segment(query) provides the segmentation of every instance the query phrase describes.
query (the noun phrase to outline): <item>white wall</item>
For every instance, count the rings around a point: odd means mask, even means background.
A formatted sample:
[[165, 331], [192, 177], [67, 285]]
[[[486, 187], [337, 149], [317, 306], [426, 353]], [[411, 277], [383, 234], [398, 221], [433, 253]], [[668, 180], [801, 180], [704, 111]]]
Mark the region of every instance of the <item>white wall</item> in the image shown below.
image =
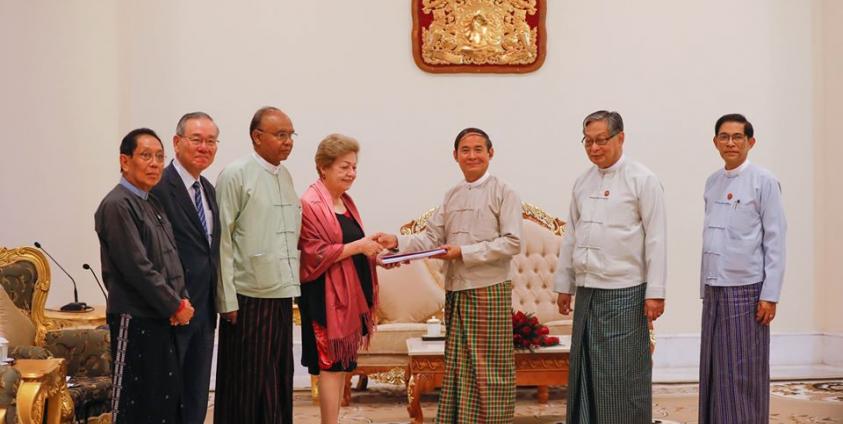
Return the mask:
[[[301, 192], [315, 177], [312, 158], [320, 138], [333, 131], [355, 136], [362, 142], [360, 176], [352, 191], [370, 230], [391, 230], [437, 203], [446, 189], [461, 177], [451, 157], [452, 138], [465, 126], [478, 126], [490, 132], [497, 152], [491, 170], [517, 188], [523, 198], [561, 216], [566, 216], [571, 184], [590, 165], [579, 143], [581, 118], [600, 107], [621, 111], [626, 121], [627, 153], [657, 172], [665, 187], [669, 214], [670, 260], [667, 314], [657, 323], [660, 333], [696, 333], [699, 322], [698, 280], [702, 217], [701, 191], [706, 176], [722, 164], [711, 142], [714, 120], [724, 112], [744, 112], [755, 122], [758, 141], [751, 160], [771, 169], [781, 179], [790, 226], [788, 275], [775, 331], [808, 331], [818, 328], [820, 316], [806, 313], [821, 296], [815, 282], [815, 233], [809, 230], [815, 217], [815, 106], [815, 3], [778, 0], [675, 2], [670, 0], [579, 2], [555, 0], [548, 4], [548, 55], [543, 69], [528, 75], [429, 75], [417, 69], [412, 59], [410, 1], [372, 0], [367, 2], [262, 0], [251, 3], [163, 0], [107, 4], [74, 0], [59, 4], [32, 2], [3, 6], [0, 20], [5, 56], [2, 83], [2, 140], [0, 244], [14, 247], [39, 239], [83, 281], [82, 299], [97, 303], [97, 290], [78, 267], [85, 260], [98, 264], [98, 248], [92, 216], [99, 200], [117, 180], [117, 147], [121, 136], [136, 126], [150, 126], [168, 143], [179, 115], [200, 108], [215, 117], [222, 131], [217, 161], [207, 173], [212, 181], [225, 164], [248, 152], [247, 123], [256, 108], [270, 103], [289, 112], [300, 135], [288, 165]], [[66, 278], [56, 275], [49, 303], [55, 305], [67, 302]]]
[[[3, 57], [0, 70], [0, 206], [0, 245], [7, 247], [30, 245], [36, 240], [61, 261], [80, 283], [80, 298], [96, 304], [105, 303], [97, 287], [81, 267], [82, 262], [90, 262], [98, 268], [99, 260], [97, 239], [93, 229], [93, 211], [116, 176], [119, 134], [125, 131], [119, 123], [121, 90], [119, 84], [117, 52], [120, 47], [114, 35], [118, 24], [112, 3], [54, 2], [12, 2], [3, 0], [0, 4], [0, 51]], [[53, 284], [48, 302], [53, 305], [67, 303], [73, 297], [69, 280], [53, 267]]]
[[[817, 267], [816, 282], [817, 290], [815, 298], [817, 315], [822, 330], [843, 335], [843, 309], [839, 305], [843, 298], [843, 278], [840, 271], [840, 260], [843, 249], [843, 226], [840, 221], [843, 216], [843, 197], [840, 183], [843, 179], [843, 168], [838, 164], [843, 156], [843, 146], [840, 142], [840, 116], [843, 116], [843, 29], [839, 24], [843, 18], [843, 3], [831, 0], [824, 0], [818, 10], [816, 30], [822, 43], [816, 51], [818, 84], [815, 92], [821, 111], [820, 116], [827, 117], [818, 123], [815, 184], [817, 196], [814, 227], [817, 240], [816, 263]], [[843, 353], [837, 359], [843, 364]]]

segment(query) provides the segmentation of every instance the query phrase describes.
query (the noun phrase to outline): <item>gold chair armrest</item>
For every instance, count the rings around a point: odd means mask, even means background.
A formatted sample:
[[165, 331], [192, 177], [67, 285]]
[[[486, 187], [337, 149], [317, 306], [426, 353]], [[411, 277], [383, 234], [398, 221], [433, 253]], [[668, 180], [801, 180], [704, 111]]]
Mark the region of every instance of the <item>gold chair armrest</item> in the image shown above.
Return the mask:
[[21, 382], [17, 394], [18, 415], [20, 423], [44, 423], [44, 407], [47, 406], [46, 424], [54, 424], [71, 421], [73, 416], [73, 404], [68, 392], [66, 382], [66, 364], [63, 358], [52, 358], [41, 360], [18, 360], [14, 366], [21, 373]]

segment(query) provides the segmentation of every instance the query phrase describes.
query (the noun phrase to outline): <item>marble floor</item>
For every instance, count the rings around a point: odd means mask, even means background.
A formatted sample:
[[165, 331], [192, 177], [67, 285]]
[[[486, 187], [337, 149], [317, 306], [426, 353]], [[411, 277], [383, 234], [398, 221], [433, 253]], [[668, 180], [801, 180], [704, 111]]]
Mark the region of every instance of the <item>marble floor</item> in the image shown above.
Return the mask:
[[[776, 381], [771, 386], [771, 423], [807, 424], [812, 423], [843, 423], [843, 379], [834, 380]], [[374, 383], [365, 391], [354, 391], [351, 406], [343, 408], [340, 422], [344, 424], [372, 423], [376, 424], [407, 423], [409, 419], [406, 410], [407, 398], [403, 387]], [[666, 424], [673, 423], [697, 423], [697, 385], [685, 383], [664, 384], [660, 383], [653, 386], [653, 403], [654, 419]], [[517, 395], [515, 424], [564, 423], [565, 403], [565, 388], [551, 388], [549, 404], [539, 405], [533, 398], [535, 389], [518, 389]], [[297, 390], [294, 396], [294, 423], [299, 424], [319, 423], [319, 407], [311, 402], [309, 391]], [[432, 422], [436, 412], [437, 392], [423, 395], [422, 404], [426, 423]], [[212, 423], [213, 407], [211, 405], [206, 423]]]

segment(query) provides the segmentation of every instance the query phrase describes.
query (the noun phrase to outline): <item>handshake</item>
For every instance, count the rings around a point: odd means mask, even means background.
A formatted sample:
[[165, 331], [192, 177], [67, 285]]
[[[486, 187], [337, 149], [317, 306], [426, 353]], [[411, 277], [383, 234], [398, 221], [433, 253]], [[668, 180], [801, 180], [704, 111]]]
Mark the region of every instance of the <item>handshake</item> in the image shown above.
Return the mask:
[[362, 254], [366, 255], [367, 257], [374, 258], [378, 256], [386, 250], [397, 248], [398, 244], [397, 237], [393, 235], [379, 232], [372, 235], [362, 238], [351, 243], [349, 245], [351, 255]]

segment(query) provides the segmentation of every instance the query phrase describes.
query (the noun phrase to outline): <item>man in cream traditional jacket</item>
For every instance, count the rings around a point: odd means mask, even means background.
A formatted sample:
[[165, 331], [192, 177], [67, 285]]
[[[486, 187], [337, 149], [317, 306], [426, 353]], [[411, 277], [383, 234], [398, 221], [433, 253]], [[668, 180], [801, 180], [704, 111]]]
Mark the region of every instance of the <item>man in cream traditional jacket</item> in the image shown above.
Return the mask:
[[572, 296], [576, 294], [567, 403], [567, 423], [651, 423], [651, 355], [649, 347], [648, 322], [655, 320], [663, 313], [666, 275], [666, 220], [662, 187], [655, 175], [647, 168], [623, 155], [624, 132], [622, 118], [617, 112], [599, 111], [588, 115], [583, 122], [583, 144], [590, 160], [595, 165], [578, 178], [573, 187], [569, 218], [554, 279], [560, 313], [571, 313]]
[[398, 247], [402, 251], [411, 252], [443, 247], [448, 252], [435, 257], [446, 260], [446, 298], [445, 315], [447, 330], [445, 349], [445, 373], [436, 419], [436, 423], [512, 423], [515, 404], [515, 368], [512, 336], [510, 264], [512, 257], [520, 252], [522, 228], [521, 200], [513, 189], [496, 177], [488, 173], [489, 162], [495, 153], [487, 133], [477, 128], [466, 128], [456, 137], [453, 154], [466, 179], [447, 192], [443, 201], [430, 218], [423, 233], [407, 236], [381, 235], [378, 240], [386, 248]]

